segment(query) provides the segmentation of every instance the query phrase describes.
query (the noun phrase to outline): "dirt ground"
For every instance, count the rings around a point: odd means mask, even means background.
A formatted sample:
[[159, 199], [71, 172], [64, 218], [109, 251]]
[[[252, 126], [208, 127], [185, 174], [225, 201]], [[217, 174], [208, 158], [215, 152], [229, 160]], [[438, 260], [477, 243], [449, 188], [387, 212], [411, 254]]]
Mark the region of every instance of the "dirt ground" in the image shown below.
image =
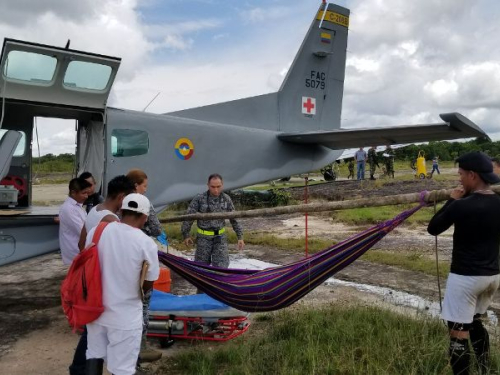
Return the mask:
[[[70, 331], [60, 306], [59, 287], [66, 271], [58, 254], [49, 254], [33, 259], [0, 267], [0, 374], [24, 375], [28, 374], [47, 375], [66, 374], [79, 337]], [[425, 298], [431, 303], [439, 300], [436, 277], [389, 266], [370, 263], [361, 259], [335, 275], [336, 279], [402, 291]], [[291, 308], [303, 305], [309, 306], [329, 302], [351, 302], [371, 305], [375, 304], [402, 311], [407, 314], [417, 314], [414, 309], [398, 306], [389, 296], [364, 291], [349, 285], [325, 285], [317, 288]], [[396, 251], [415, 251], [430, 257], [434, 257], [434, 237], [427, 235], [424, 228], [398, 228], [377, 244], [375, 248]], [[246, 230], [267, 230], [284, 237], [302, 237], [304, 233], [304, 219], [302, 215], [242, 220]], [[309, 217], [309, 237], [316, 236], [338, 241], [364, 229], [334, 222], [325, 214]], [[346, 194], [351, 197], [383, 194], [376, 189], [369, 189], [356, 181], [341, 181], [313, 188], [317, 198], [326, 199], [345, 199]], [[284, 252], [278, 249], [248, 246], [243, 256], [277, 264], [285, 264], [301, 258], [302, 254]], [[424, 181], [420, 182], [397, 182], [382, 189], [384, 195], [452, 187], [450, 183]], [[58, 185], [38, 185], [35, 189], [38, 193], [37, 201], [57, 200], [65, 194], [65, 188]], [[439, 259], [449, 259], [451, 251], [451, 231], [439, 237]], [[195, 292], [194, 287], [173, 274], [172, 292], [176, 294], [191, 294]], [[164, 360], [195, 344], [179, 341], [170, 349], [160, 349], [158, 343], [152, 339], [151, 344], [164, 353]], [[500, 312], [500, 297], [498, 293], [491, 310]], [[236, 257], [243, 255], [235, 252], [231, 256]], [[155, 373], [156, 365], [149, 367]]]
[[44, 184], [40, 185], [33, 185], [33, 205], [51, 205], [62, 204], [64, 201], [68, 193], [68, 184]]

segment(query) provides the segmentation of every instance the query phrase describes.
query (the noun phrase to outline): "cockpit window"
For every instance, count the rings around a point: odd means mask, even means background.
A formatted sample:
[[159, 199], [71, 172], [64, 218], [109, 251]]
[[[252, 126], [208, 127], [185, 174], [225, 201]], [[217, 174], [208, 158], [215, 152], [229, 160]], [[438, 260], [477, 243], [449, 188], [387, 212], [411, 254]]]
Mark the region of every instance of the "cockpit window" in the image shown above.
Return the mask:
[[94, 63], [79, 61], [71, 61], [69, 64], [65, 74], [63, 83], [66, 88], [77, 89], [95, 90], [100, 91], [105, 90], [111, 77], [112, 69], [110, 66]]
[[6, 62], [4, 65], [3, 74], [6, 78], [31, 82], [33, 83], [44, 84], [50, 83], [53, 79], [57, 64], [57, 59], [51, 56], [35, 53], [15, 50], [9, 52]]
[[149, 140], [148, 133], [144, 131], [125, 129], [113, 129], [111, 136], [111, 151], [113, 157], [125, 157], [142, 155], [148, 153], [149, 145]]
[[[13, 154], [13, 157], [17, 157], [22, 156], [25, 154], [26, 144], [26, 136], [25, 132], [21, 131], [20, 132], [22, 136]], [[0, 129], [0, 141], [7, 131], [6, 129]]]

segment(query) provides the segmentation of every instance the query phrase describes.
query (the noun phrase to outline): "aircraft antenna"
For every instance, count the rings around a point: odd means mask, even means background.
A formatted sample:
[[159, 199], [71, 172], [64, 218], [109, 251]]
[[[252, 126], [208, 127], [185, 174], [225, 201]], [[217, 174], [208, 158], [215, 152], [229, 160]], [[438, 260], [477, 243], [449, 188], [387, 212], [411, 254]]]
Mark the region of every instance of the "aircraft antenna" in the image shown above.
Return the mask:
[[153, 102], [160, 94], [162, 92], [158, 92], [154, 97], [146, 106], [143, 110], [143, 112], [146, 111], [146, 110]]
[[323, 4], [325, 4], [324, 11], [323, 9], [323, 14], [321, 20], [319, 24], [319, 28], [321, 28], [325, 18], [328, 8], [330, 3], [328, 2], [327, 4], [326, 0], [323, 0]]
[[69, 49], [70, 45], [70, 40], [69, 38], [65, 47], [65, 49]]

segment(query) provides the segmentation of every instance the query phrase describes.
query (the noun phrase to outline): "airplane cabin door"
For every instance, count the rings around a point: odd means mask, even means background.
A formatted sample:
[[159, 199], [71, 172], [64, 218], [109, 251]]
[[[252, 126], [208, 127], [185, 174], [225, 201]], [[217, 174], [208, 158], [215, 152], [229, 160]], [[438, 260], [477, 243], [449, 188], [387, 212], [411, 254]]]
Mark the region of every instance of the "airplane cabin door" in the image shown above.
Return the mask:
[[33, 103], [40, 103], [66, 107], [104, 110], [107, 104], [108, 97], [122, 59], [114, 57], [45, 45], [10, 39], [4, 39], [1, 57], [0, 96], [6, 99], [17, 100]]
[[22, 133], [12, 130], [7, 130], [4, 134], [0, 134], [0, 181], [7, 175], [9, 170], [14, 152], [22, 136]]

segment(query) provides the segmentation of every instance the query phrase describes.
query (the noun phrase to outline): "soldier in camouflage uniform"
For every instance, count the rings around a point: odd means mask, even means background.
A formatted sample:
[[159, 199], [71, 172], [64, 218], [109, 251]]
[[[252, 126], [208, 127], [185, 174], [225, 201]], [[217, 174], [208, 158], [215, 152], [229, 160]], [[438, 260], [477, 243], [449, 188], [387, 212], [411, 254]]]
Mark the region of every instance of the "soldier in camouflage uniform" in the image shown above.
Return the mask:
[[394, 178], [394, 164], [395, 152], [391, 147], [389, 144], [387, 147], [386, 145], [385, 155], [387, 155], [385, 165], [386, 163], [386, 168], [388, 177], [390, 177]]
[[368, 162], [370, 166], [370, 180], [375, 180], [374, 174], [377, 166], [379, 166], [377, 160], [376, 149], [373, 145], [368, 151], [368, 157], [367, 155]]
[[[227, 243], [227, 238], [225, 232], [225, 219], [215, 219], [213, 220], [198, 220], [197, 248], [195, 254], [195, 261], [219, 267], [226, 268], [229, 266], [229, 257]], [[208, 180], [208, 190], [194, 198], [188, 207], [187, 214], [199, 213], [226, 212], [234, 211], [234, 206], [230, 197], [226, 194], [222, 192], [223, 186], [223, 181], [221, 176], [217, 174], [212, 174]], [[193, 241], [190, 236], [190, 230], [194, 220], [183, 222], [181, 229], [185, 244], [188, 246], [193, 246]], [[234, 219], [229, 220], [238, 238], [238, 247], [241, 251], [244, 246], [242, 226]]]
[[348, 164], [348, 166], [349, 174], [347, 178], [350, 179], [350, 178], [354, 179], [354, 163], [352, 159], [351, 159]]

